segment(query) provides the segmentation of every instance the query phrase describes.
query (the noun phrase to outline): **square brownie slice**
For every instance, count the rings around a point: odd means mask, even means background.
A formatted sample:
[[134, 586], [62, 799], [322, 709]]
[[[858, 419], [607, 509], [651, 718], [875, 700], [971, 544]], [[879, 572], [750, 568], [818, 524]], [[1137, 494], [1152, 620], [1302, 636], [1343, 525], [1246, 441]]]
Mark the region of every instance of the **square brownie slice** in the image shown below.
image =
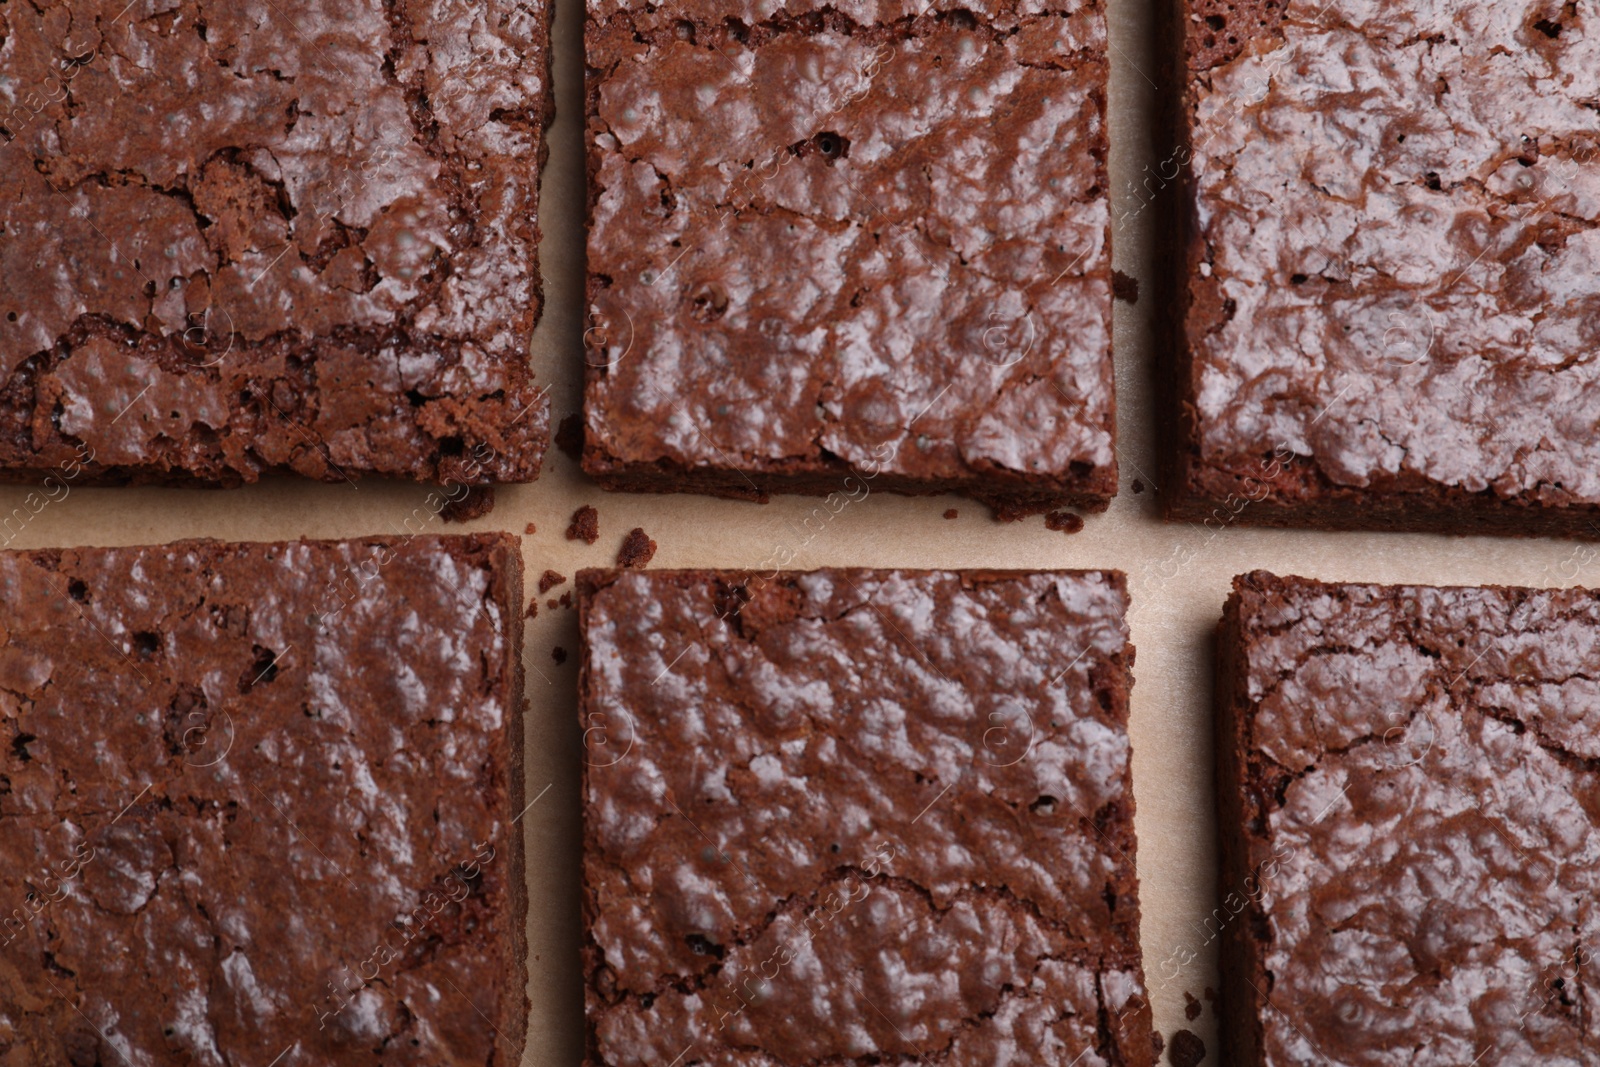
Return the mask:
[[1182, 5], [1187, 64], [1186, 139], [1171, 163], [1192, 165], [1183, 297], [1186, 316], [1176, 343], [1175, 406], [1181, 424], [1166, 501], [1172, 518], [1278, 525], [1600, 537], [1600, 363], [1594, 359], [1600, 328], [1600, 16], [1592, 6], [1547, 0], [1512, 5], [1352, 0], [1289, 0], [1279, 3], [1190, 0]]
[[579, 577], [583, 657], [579, 699], [585, 740], [583, 921], [589, 1065], [612, 1067], [679, 1064], [755, 1067], [902, 1062], [1153, 1065], [1156, 1051], [1142, 972], [1127, 720], [1131, 662], [1124, 576], [1114, 572], [951, 572], [827, 570], [773, 575], [710, 571], [582, 572]]
[[1242, 1067], [1299, 1064], [1430, 1067], [1473, 1064], [1585, 1067], [1600, 1063], [1600, 1027], [1594, 1011], [1600, 910], [1600, 594], [1583, 589], [1441, 588], [1327, 584], [1258, 572], [1237, 578], [1220, 627], [1217, 678], [1217, 785], [1223, 857], [1218, 910], [1207, 925], [1222, 932], [1223, 1032], [1233, 1045], [1222, 1061]]
[[1062, 504], [1103, 511], [1116, 488], [1111, 337], [1112, 303], [1105, 105], [1108, 66], [1104, 7], [1096, 0], [840, 4], [592, 0], [587, 5], [589, 214], [584, 469], [610, 489], [710, 492], [765, 500], [770, 492], [830, 493], [854, 475], [901, 493], [963, 492], [1012, 515]]
[[0, 1061], [22, 1064], [251, 1064], [298, 1067], [356, 1064], [517, 1065], [528, 1015], [523, 854], [517, 818], [522, 808], [521, 564], [515, 537], [479, 535], [261, 544], [192, 541], [154, 547], [0, 552], [0, 960]]
[[527, 347], [539, 310], [537, 191], [552, 107], [548, 0], [490, 0], [472, 7], [395, 2], [225, 4], [116, 2], [13, 4], [0, 17], [0, 266], [0, 480], [31, 481], [65, 469], [82, 483], [242, 484], [276, 471], [335, 481], [375, 474], [471, 486], [536, 478], [547, 439], [547, 400], [531, 381]]

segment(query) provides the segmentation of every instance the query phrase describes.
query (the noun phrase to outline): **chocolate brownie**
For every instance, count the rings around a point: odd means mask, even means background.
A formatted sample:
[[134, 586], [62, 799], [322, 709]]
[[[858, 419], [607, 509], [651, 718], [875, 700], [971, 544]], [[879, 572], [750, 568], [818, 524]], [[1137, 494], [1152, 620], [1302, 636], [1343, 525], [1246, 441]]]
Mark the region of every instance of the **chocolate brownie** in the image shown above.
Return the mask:
[[1443, 588], [1334, 585], [1258, 572], [1237, 578], [1219, 632], [1217, 744], [1222, 853], [1220, 904], [1208, 925], [1222, 932], [1224, 1063], [1247, 1067], [1314, 1063], [1330, 1065], [1593, 1065], [1600, 1062], [1600, 1026], [1593, 1008], [1600, 929], [1600, 724], [1595, 714], [1600, 668], [1600, 593], [1581, 589]]
[[340, 1064], [517, 1065], [527, 1019], [524, 873], [518, 818], [522, 805], [521, 562], [512, 536], [478, 535], [263, 544], [192, 541], [155, 547], [0, 552], [0, 1062], [51, 1067], [128, 1064], [243, 1064], [306, 1067]]
[[580, 571], [581, 711], [585, 742], [583, 952], [591, 1067], [681, 1064], [755, 1067], [906, 1062], [1152, 1065], [1156, 1048], [1142, 977], [1127, 713], [1131, 663], [1124, 577], [1114, 572], [943, 572], [836, 570], [771, 575], [673, 571]]
[[235, 485], [278, 471], [337, 481], [372, 474], [472, 485], [536, 478], [547, 438], [547, 402], [531, 382], [527, 346], [539, 309], [537, 189], [551, 107], [548, 0], [489, 0], [479, 5], [251, 0], [226, 4], [42, 0], [0, 13], [0, 439], [0, 480], [33, 481], [70, 465], [80, 484], [139, 482]]
[[1112, 307], [1105, 104], [1108, 65], [1104, 7], [1098, 0], [842, 3], [589, 0], [587, 30], [589, 212], [584, 469], [610, 489], [707, 492], [765, 500], [770, 492], [833, 493], [855, 476], [900, 493], [963, 492], [1012, 515], [1065, 504], [1102, 511], [1116, 490], [1111, 345]]
[[1545, 0], [1514, 4], [1463, 4], [1438, 0], [1289, 0], [1262, 3], [1191, 0], [1183, 6], [1187, 64], [1186, 138], [1166, 166], [1193, 165], [1185, 252], [1171, 258], [1187, 274], [1178, 303], [1187, 316], [1172, 345], [1179, 434], [1165, 500], [1170, 518], [1277, 525], [1600, 537], [1600, 365], [1593, 358], [1600, 329], [1600, 21], [1594, 6]]

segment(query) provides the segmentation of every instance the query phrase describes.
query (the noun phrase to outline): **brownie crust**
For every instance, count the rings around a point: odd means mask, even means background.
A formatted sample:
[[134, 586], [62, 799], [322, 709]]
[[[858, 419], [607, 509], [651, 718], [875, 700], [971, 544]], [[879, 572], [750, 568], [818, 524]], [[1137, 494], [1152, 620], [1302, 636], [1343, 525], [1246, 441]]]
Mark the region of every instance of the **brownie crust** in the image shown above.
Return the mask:
[[1594, 591], [1333, 585], [1258, 572], [1237, 578], [1218, 633], [1217, 738], [1222, 900], [1223, 1062], [1246, 1067], [1279, 1067], [1310, 1062], [1369, 1067], [1479, 1063], [1587, 1067], [1595, 1063], [1600, 1034], [1590, 1001], [1599, 977], [1593, 950], [1600, 928], [1600, 734], [1593, 715], [1600, 664], [1600, 597]]
[[335, 481], [373, 474], [471, 486], [536, 478], [547, 439], [547, 401], [531, 382], [527, 347], [539, 310], [537, 190], [552, 110], [548, 0], [491, 0], [479, 5], [358, 2], [339, 5], [174, 2], [149, 15], [144, 4], [53, 2], [7, 7], [0, 22], [0, 275], [0, 480], [30, 482], [79, 462], [78, 482], [237, 485], [276, 471]]
[[1600, 336], [1600, 299], [1591, 283], [1600, 268], [1600, 87], [1600, 28], [1591, 9], [1554, 0], [1487, 7], [1426, 0], [1394, 5], [1352, 0], [1252, 3], [1194, 0], [1179, 5], [1185, 94], [1174, 162], [1189, 166], [1188, 204], [1174, 269], [1182, 270], [1168, 399], [1178, 423], [1164, 498], [1168, 518], [1276, 526], [1600, 537], [1600, 436], [1595, 427], [1600, 368], [1590, 357]]
[[895, 493], [966, 493], [1012, 515], [1064, 505], [1102, 511], [1116, 490], [1104, 11], [1096, 0], [973, 5], [892, 3], [717, 5], [681, 0], [659, 6], [591, 0], [586, 28], [589, 212], [584, 469], [609, 489], [691, 491], [763, 500], [776, 491], [827, 495], [855, 476]]
[[688, 1062], [731, 1067], [877, 1063], [924, 1057], [954, 1067], [1002, 1062], [1154, 1065], [1156, 1047], [1143, 980], [1127, 723], [1131, 660], [1121, 574], [835, 570], [771, 575], [702, 571], [580, 571], [581, 710], [585, 744], [583, 922], [590, 1065], [612, 1067]]
[[522, 807], [521, 564], [516, 540], [506, 534], [258, 544], [195, 541], [148, 547], [0, 553], [0, 753], [0, 1063], [54, 1067], [123, 1063], [273, 1063], [280, 1067], [344, 1064], [514, 1065], [520, 1062], [527, 1020], [524, 856], [515, 817]]

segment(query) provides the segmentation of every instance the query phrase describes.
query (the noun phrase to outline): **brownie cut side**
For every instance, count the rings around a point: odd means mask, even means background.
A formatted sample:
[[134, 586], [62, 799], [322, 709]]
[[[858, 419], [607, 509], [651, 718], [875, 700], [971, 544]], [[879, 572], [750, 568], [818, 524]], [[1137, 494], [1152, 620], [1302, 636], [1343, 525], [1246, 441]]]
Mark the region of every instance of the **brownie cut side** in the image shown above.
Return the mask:
[[1133, 650], [1127, 641], [1125, 579], [1115, 572], [944, 572], [840, 570], [768, 575], [713, 571], [581, 571], [579, 580], [583, 653], [579, 690], [584, 742], [584, 949], [589, 1065], [617, 1067], [674, 1063], [758, 1067], [927, 1061], [962, 1067], [999, 1063], [1154, 1065], [1156, 1051], [1139, 950], [1139, 904], [1127, 720]]
[[1217, 800], [1222, 842], [1221, 901], [1224, 1062], [1244, 1067], [1502, 1064], [1590, 1066], [1600, 1061], [1600, 1029], [1591, 1000], [1600, 978], [1594, 951], [1600, 929], [1600, 689], [1600, 595], [1593, 591], [1336, 585], [1257, 572], [1237, 578], [1217, 635]]
[[1112, 300], [1105, 105], [1108, 65], [1104, 7], [1096, 0], [1014, 3], [771, 4], [589, 0], [586, 29], [589, 210], [584, 469], [610, 489], [705, 492], [764, 500], [773, 492], [963, 492], [1010, 516], [1065, 505], [1103, 511], [1116, 488], [1111, 340]]
[[512, 536], [478, 535], [260, 544], [187, 541], [163, 546], [0, 553], [0, 995], [0, 1060], [49, 1067], [96, 1064], [507, 1065], [520, 1063], [527, 1018], [524, 856], [515, 817], [522, 808], [521, 562]]
[[1169, 333], [1169, 411], [1179, 426], [1168, 452], [1165, 506], [1170, 519], [1265, 525], [1600, 537], [1600, 365], [1592, 358], [1600, 328], [1600, 109], [1600, 25], [1593, 7], [1550, 0], [1511, 5], [1303, 0], [1267, 3], [1190, 0], [1180, 5], [1185, 97], [1173, 162], [1190, 167], [1187, 212], [1170, 261], [1183, 276], [1175, 306], [1183, 319]]
[[34, 482], [53, 474], [88, 484], [142, 483], [236, 485], [276, 472], [340, 482], [371, 474], [471, 486], [537, 478], [547, 438], [547, 401], [531, 380], [527, 347], [541, 304], [537, 194], [552, 106], [548, 0], [494, 0], [471, 6], [369, 1], [207, 4], [186, 0], [160, 5], [50, 2], [8, 8], [0, 19], [0, 373], [0, 480]]

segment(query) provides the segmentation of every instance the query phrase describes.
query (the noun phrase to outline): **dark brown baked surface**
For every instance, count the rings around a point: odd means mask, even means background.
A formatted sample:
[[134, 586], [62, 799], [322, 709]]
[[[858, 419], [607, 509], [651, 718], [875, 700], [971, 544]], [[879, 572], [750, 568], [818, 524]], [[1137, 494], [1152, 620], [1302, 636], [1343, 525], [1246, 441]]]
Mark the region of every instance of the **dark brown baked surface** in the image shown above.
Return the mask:
[[372, 474], [468, 485], [535, 479], [547, 440], [547, 401], [531, 380], [527, 346], [541, 305], [536, 194], [552, 110], [548, 0], [488, 0], [484, 4], [244, 0], [231, 4], [48, 1], [0, 11], [0, 388], [0, 480], [31, 481], [66, 468], [82, 483], [240, 484], [277, 471], [336, 481]]
[[1206, 927], [1221, 930], [1224, 1062], [1239, 1067], [1501, 1064], [1584, 1067], [1600, 1062], [1600, 1026], [1593, 1009], [1600, 930], [1600, 689], [1600, 597], [1594, 591], [1332, 585], [1258, 572], [1237, 578], [1220, 627], [1217, 684], [1218, 799], [1223, 857], [1218, 909]]
[[527, 1019], [524, 862], [516, 818], [522, 807], [521, 562], [513, 536], [473, 535], [268, 544], [197, 541], [154, 547], [0, 552], [0, 1062], [38, 1067], [132, 1064], [378, 1065], [518, 1065]]
[[1121, 574], [833, 570], [772, 576], [705, 571], [579, 572], [583, 655], [580, 695], [584, 742], [584, 963], [591, 1066], [690, 1063], [736, 1067], [919, 1062], [1153, 1065], [1156, 1047], [1142, 976], [1127, 716], [1132, 652], [1124, 619], [1127, 597]]
[[1185, 252], [1174, 256], [1186, 318], [1173, 342], [1174, 411], [1182, 424], [1164, 497], [1169, 518], [1278, 525], [1600, 537], [1600, 289], [1600, 18], [1592, 6], [1548, 0], [1517, 4], [1295, 0], [1263, 3], [1192, 0], [1183, 6], [1187, 102], [1175, 165], [1191, 166]]
[[589, 215], [584, 469], [612, 489], [709, 492], [764, 500], [770, 492], [834, 493], [854, 478], [900, 493], [965, 492], [1010, 515], [1065, 504], [1101, 511], [1116, 490], [1111, 339], [1112, 304], [1105, 101], [1108, 67], [1104, 7], [1096, 0], [970, 5], [791, 0], [781, 6], [677, 1], [650, 7], [632, 0], [590, 0], [587, 19]]

